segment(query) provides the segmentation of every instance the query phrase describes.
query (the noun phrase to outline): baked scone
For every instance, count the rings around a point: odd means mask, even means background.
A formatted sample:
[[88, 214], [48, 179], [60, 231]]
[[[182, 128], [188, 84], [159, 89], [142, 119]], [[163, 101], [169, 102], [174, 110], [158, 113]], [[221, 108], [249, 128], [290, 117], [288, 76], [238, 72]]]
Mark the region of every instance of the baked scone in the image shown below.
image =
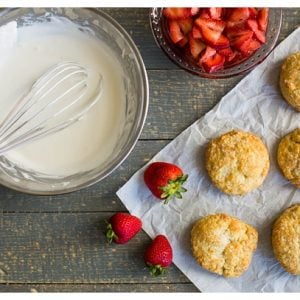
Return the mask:
[[285, 270], [290, 273], [296, 275], [300, 275], [300, 204], [296, 204], [285, 210], [278, 218], [275, 222], [273, 226], [272, 235], [272, 244], [275, 256]]
[[224, 134], [210, 142], [206, 152], [206, 169], [213, 183], [221, 190], [225, 193], [233, 195], [243, 195], [260, 186], [263, 182], [268, 172], [270, 163], [268, 152], [261, 139], [252, 133], [234, 130]]
[[210, 271], [226, 277], [238, 277], [245, 271], [246, 271], [251, 262], [252, 256], [257, 247], [258, 235], [256, 229], [238, 219], [222, 213], [220, 214], [209, 215], [197, 221], [194, 225], [191, 232], [191, 240], [192, 252], [198, 263], [204, 268]]
[[286, 58], [281, 68], [280, 75], [280, 88], [283, 96], [285, 100], [297, 110], [300, 111], [300, 52], [292, 54]]
[[282, 138], [279, 144], [277, 154], [277, 158], [278, 164], [284, 176], [293, 184], [300, 189], [300, 129], [298, 128], [293, 131]]

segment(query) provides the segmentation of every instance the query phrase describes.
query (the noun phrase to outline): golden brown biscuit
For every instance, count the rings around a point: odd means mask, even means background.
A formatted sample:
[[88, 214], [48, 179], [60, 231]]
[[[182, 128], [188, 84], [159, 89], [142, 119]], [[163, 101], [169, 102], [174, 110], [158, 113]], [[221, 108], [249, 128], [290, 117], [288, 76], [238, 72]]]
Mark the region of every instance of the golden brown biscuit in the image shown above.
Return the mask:
[[280, 77], [280, 86], [282, 94], [285, 100], [297, 110], [300, 111], [300, 51], [287, 57], [283, 64], [281, 68]]
[[196, 222], [191, 231], [191, 244], [193, 254], [199, 264], [204, 268], [210, 271], [226, 277], [238, 277], [245, 271], [246, 271], [251, 261], [253, 253], [256, 249], [257, 245], [258, 235], [256, 229], [238, 219], [225, 214], [214, 214], [202, 218]]
[[277, 154], [277, 158], [278, 164], [284, 176], [293, 183], [296, 187], [300, 188], [300, 129], [298, 128], [293, 131], [282, 138], [279, 144]]
[[275, 222], [273, 227], [272, 234], [272, 244], [275, 256], [285, 270], [290, 273], [296, 275], [300, 275], [300, 204], [296, 204], [285, 210], [279, 217]]
[[269, 156], [266, 148], [261, 139], [252, 133], [240, 131], [231, 131], [215, 139], [210, 142], [206, 152], [206, 168], [213, 183], [221, 190], [225, 193], [235, 195], [243, 195], [260, 186], [264, 180], [269, 170]]

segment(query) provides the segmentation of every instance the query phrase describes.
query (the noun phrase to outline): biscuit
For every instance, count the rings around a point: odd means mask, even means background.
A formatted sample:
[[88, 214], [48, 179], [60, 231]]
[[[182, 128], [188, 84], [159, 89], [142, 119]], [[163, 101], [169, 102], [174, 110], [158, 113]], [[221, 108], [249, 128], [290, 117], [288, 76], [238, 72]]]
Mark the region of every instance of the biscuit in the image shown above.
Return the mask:
[[300, 51], [287, 57], [282, 66], [281, 65], [280, 78], [279, 80], [281, 92], [285, 100], [292, 106], [297, 110], [300, 111]]
[[298, 128], [293, 131], [282, 138], [279, 144], [277, 154], [277, 160], [279, 167], [286, 178], [293, 184], [300, 189], [300, 129]]
[[300, 204], [296, 204], [285, 210], [278, 218], [275, 222], [273, 226], [272, 235], [272, 244], [275, 256], [285, 270], [290, 273], [296, 275], [300, 275]]
[[225, 277], [237, 277], [246, 271], [251, 262], [252, 256], [257, 247], [258, 235], [256, 229], [238, 219], [222, 213], [207, 216], [197, 221], [194, 225], [191, 232], [191, 243], [193, 256], [201, 266], [211, 272], [216, 273]]
[[234, 130], [224, 134], [210, 142], [206, 152], [206, 167], [208, 174], [214, 185], [225, 193], [232, 195], [243, 195], [260, 186], [263, 182], [268, 172], [270, 163], [268, 152], [261, 139], [252, 133]]

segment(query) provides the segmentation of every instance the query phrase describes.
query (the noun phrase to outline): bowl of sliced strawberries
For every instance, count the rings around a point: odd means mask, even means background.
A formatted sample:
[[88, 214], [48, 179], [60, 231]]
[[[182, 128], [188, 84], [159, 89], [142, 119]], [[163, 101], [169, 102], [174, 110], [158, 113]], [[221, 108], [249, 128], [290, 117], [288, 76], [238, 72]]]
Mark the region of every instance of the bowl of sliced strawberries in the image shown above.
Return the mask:
[[153, 34], [158, 45], [167, 55], [171, 60], [185, 70], [199, 76], [209, 78], [225, 78], [246, 73], [252, 69], [266, 58], [274, 47], [277, 41], [280, 31], [282, 19], [282, 13], [281, 9], [275, 8], [256, 8], [252, 7], [232, 8], [220, 8], [216, 7], [206, 8], [195, 7], [191, 8], [179, 7], [181, 8], [168, 7], [164, 8], [152, 8], [150, 11], [150, 21]]

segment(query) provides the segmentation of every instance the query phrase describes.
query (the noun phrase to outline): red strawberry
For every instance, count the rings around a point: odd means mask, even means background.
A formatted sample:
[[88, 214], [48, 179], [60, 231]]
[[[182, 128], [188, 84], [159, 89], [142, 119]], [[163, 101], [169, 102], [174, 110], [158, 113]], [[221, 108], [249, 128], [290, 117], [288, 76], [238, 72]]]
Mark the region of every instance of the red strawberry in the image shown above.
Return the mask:
[[193, 20], [189, 18], [186, 19], [178, 20], [179, 26], [181, 30], [184, 35], [188, 34], [192, 29], [193, 25]]
[[256, 40], [250, 39], [250, 40], [245, 42], [240, 48], [240, 50], [244, 56], [248, 56], [250, 55], [259, 48], [261, 47], [261, 44]]
[[144, 179], [145, 183], [153, 194], [157, 198], [165, 200], [163, 204], [167, 204], [170, 199], [174, 196], [177, 198], [182, 198], [181, 193], [186, 192], [186, 189], [181, 186], [187, 179], [189, 175], [184, 175], [182, 170], [176, 165], [164, 162], [155, 162], [150, 164], [145, 171], [144, 175]]
[[208, 9], [209, 13], [211, 18], [216, 19], [221, 19], [222, 13], [222, 8], [214, 7], [212, 7]]
[[202, 9], [202, 10], [199, 17], [202, 19], [210, 19], [211, 18], [209, 13], [207, 9]]
[[231, 30], [229, 34], [229, 31], [227, 35], [229, 37], [231, 46], [234, 48], [239, 50], [243, 43], [252, 38], [253, 34], [253, 32], [249, 30], [235, 30], [237, 31]]
[[195, 39], [201, 39], [203, 38], [200, 30], [197, 26], [193, 26], [192, 31], [192, 37]]
[[222, 49], [218, 51], [218, 53], [226, 57], [227, 57], [231, 55], [232, 55], [233, 52], [231, 48], [229, 47]]
[[242, 8], [236, 8], [232, 9], [228, 18], [228, 21], [237, 22], [243, 21], [248, 19], [250, 15], [248, 8], [244, 7]]
[[188, 39], [185, 35], [182, 40], [181, 40], [177, 43], [180, 47], [184, 47], [188, 42]]
[[244, 30], [246, 28], [245, 23], [245, 21], [237, 22], [227, 21], [226, 24], [226, 32], [232, 30], [232, 29], [237, 30]]
[[214, 44], [220, 37], [224, 29], [226, 24], [225, 22], [220, 20], [208, 19], [199, 18], [195, 20], [195, 23], [200, 29], [204, 39], [210, 45], [214, 45]]
[[263, 31], [259, 30], [257, 21], [255, 20], [247, 20], [247, 22], [246, 23], [249, 29], [252, 30], [255, 36], [261, 43], [265, 43], [266, 39], [265, 34]]
[[254, 20], [257, 16], [257, 12], [258, 13], [256, 9], [257, 8], [252, 7], [248, 7], [249, 13], [249, 18], [254, 18]]
[[266, 31], [268, 22], [269, 8], [263, 8], [258, 11], [257, 19], [259, 28], [259, 29], [265, 32]]
[[198, 7], [192, 7], [190, 11], [191, 16], [195, 16], [200, 12], [200, 8]]
[[219, 39], [217, 41], [216, 40], [212, 46], [217, 49], [221, 49], [229, 47], [229, 40], [226, 36], [222, 35], [221, 35]]
[[189, 17], [191, 12], [189, 8], [184, 8], [171, 7], [167, 8], [164, 8], [163, 11], [163, 15], [167, 18], [171, 20], [176, 20], [185, 18]]
[[233, 51], [230, 47], [226, 48], [225, 48], [218, 51], [219, 54], [224, 56], [225, 57], [225, 61], [227, 62], [231, 62], [237, 55], [238, 54], [237, 51]]
[[206, 46], [203, 42], [198, 39], [194, 39], [191, 35], [189, 38], [189, 44], [191, 53], [193, 57], [197, 59], [200, 53], [204, 50]]
[[200, 66], [201, 66], [209, 73], [216, 71], [222, 68], [224, 64], [225, 60], [224, 56], [223, 56], [216, 52], [216, 50], [210, 47], [206, 47], [206, 51], [205, 52], [199, 61]]
[[167, 238], [163, 235], [159, 235], [155, 237], [155, 238], [146, 250], [146, 251], [144, 255], [144, 260], [147, 266], [149, 267], [151, 275], [156, 276], [160, 275], [164, 273], [166, 268], [172, 263], [173, 257], [173, 253], [172, 248]]
[[138, 217], [131, 215], [127, 213], [118, 212], [111, 217], [108, 222], [106, 236], [109, 243], [113, 241], [118, 244], [122, 244], [126, 243], [136, 235], [140, 230], [142, 226], [142, 222], [141, 221]]
[[182, 40], [184, 37], [183, 33], [182, 33], [178, 22], [176, 21], [170, 21], [169, 23], [169, 27], [170, 37], [171, 39], [175, 44]]

